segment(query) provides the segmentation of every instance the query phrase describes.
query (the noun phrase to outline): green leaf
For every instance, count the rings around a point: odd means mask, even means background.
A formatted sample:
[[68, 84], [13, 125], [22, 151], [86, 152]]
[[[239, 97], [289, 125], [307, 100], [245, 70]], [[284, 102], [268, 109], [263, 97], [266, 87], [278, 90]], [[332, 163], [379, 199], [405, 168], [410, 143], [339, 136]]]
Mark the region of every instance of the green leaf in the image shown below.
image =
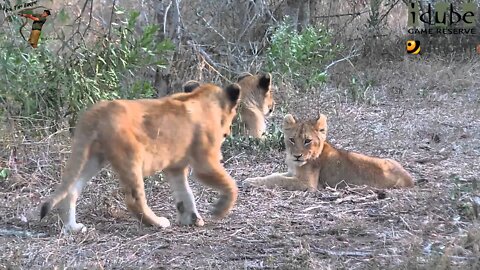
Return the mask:
[[58, 13], [57, 15], [57, 19], [61, 22], [60, 23], [64, 24], [69, 21], [70, 18], [68, 14], [63, 7]]
[[139, 17], [140, 13], [139, 11], [134, 11], [130, 12], [128, 21], [127, 26], [130, 29], [132, 29], [134, 26], [136, 22], [138, 17]]
[[0, 179], [5, 179], [9, 176], [10, 172], [8, 168], [3, 168], [1, 169], [0, 170]]

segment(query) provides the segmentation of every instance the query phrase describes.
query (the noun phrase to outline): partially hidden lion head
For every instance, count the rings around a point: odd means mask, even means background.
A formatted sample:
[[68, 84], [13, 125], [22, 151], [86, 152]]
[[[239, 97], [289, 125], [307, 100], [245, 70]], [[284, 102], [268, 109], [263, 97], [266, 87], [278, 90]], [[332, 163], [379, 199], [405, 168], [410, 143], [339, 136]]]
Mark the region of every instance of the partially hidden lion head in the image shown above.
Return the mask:
[[[271, 74], [267, 73], [261, 73], [254, 75], [248, 73], [244, 73], [238, 77], [237, 82], [241, 89], [240, 96], [240, 105], [238, 109], [240, 121], [245, 125], [247, 134], [256, 138], [261, 138], [266, 131], [266, 118], [270, 116], [273, 112], [275, 107], [275, 102], [273, 98], [272, 91]], [[192, 92], [200, 87], [203, 84], [194, 80], [190, 80], [183, 85], [184, 92], [188, 93]]]
[[262, 114], [266, 117], [270, 116], [273, 112], [275, 107], [275, 102], [273, 98], [272, 91], [271, 73], [259, 73], [255, 75], [248, 73], [243, 73], [238, 77], [237, 82], [242, 88], [242, 95], [241, 99], [246, 108], [256, 109], [260, 110]]
[[327, 130], [327, 117], [321, 113], [317, 119], [304, 121], [297, 121], [293, 115], [288, 114], [284, 117], [283, 124], [283, 129], [285, 141], [287, 157], [287, 161], [294, 165], [301, 166], [305, 165], [310, 160], [318, 158], [322, 152], [324, 144], [326, 140]]

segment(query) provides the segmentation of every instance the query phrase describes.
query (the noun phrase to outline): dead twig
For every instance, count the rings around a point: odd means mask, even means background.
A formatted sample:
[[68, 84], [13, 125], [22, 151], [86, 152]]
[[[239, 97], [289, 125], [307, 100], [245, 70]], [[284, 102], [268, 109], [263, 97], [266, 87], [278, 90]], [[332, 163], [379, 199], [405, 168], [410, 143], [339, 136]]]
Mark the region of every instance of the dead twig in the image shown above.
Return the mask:
[[314, 206], [306, 208], [307, 209], [302, 210], [302, 212], [306, 212], [314, 210], [320, 208], [324, 207], [327, 204], [331, 204], [328, 202], [321, 202], [321, 204], [319, 205]]
[[0, 236], [13, 236], [23, 238], [34, 238], [47, 237], [48, 235], [44, 233], [29, 232], [29, 231], [13, 229], [1, 229], [0, 227]]
[[360, 257], [372, 257], [374, 253], [370, 252], [358, 251], [345, 251], [331, 250], [315, 248], [312, 248], [311, 251], [317, 253], [324, 255], [331, 256], [338, 256], [343, 257], [341, 256]]

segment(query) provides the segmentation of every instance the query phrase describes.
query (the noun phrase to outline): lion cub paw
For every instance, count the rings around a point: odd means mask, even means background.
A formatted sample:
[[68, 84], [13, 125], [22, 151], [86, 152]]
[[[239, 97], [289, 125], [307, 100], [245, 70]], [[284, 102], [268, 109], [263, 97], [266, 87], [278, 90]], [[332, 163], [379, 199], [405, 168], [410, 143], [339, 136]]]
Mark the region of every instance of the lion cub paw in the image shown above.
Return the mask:
[[188, 213], [184, 213], [178, 216], [180, 217], [177, 219], [177, 223], [181, 224], [182, 225], [188, 225], [186, 226], [194, 225], [200, 227], [204, 226], [204, 221], [199, 214], [194, 213], [186, 214]]
[[198, 227], [204, 226], [204, 222], [200, 215], [195, 211], [186, 209], [185, 205], [183, 201], [179, 202], [178, 202], [176, 206], [177, 210], [177, 223], [183, 225], [191, 225], [200, 226]]
[[74, 224], [65, 224], [62, 229], [62, 232], [66, 234], [77, 233], [84, 233], [87, 231], [87, 227], [84, 224], [80, 223], [76, 223]]
[[155, 221], [153, 225], [156, 226], [163, 228], [166, 228], [171, 226], [171, 224], [169, 220], [167, 218], [163, 217], [158, 217]]
[[260, 183], [261, 179], [262, 178], [248, 178], [243, 181], [243, 186], [246, 187], [257, 187], [261, 185]]

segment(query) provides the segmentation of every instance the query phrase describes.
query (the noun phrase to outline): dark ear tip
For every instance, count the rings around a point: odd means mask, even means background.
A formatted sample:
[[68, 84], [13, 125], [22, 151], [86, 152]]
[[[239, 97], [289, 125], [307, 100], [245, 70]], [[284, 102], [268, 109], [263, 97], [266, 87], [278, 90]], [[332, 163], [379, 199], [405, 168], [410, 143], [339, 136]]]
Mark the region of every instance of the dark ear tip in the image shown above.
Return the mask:
[[227, 86], [225, 90], [226, 90], [228, 96], [233, 103], [235, 103], [238, 101], [240, 94], [241, 88], [239, 84], [235, 83]]
[[227, 87], [230, 90], [228, 91], [233, 91], [240, 92], [241, 88], [241, 87], [238, 83], [234, 83], [232, 84]]
[[259, 76], [259, 86], [264, 89], [267, 90], [271, 89], [270, 88], [271, 82], [271, 74], [269, 73], [260, 73]]
[[191, 81], [187, 81], [183, 86], [183, 89], [185, 93], [189, 93], [193, 91], [200, 86], [200, 84], [199, 82], [194, 80], [189, 80]]
[[269, 73], [262, 73], [262, 77], [267, 80], [271, 80], [271, 74]]

